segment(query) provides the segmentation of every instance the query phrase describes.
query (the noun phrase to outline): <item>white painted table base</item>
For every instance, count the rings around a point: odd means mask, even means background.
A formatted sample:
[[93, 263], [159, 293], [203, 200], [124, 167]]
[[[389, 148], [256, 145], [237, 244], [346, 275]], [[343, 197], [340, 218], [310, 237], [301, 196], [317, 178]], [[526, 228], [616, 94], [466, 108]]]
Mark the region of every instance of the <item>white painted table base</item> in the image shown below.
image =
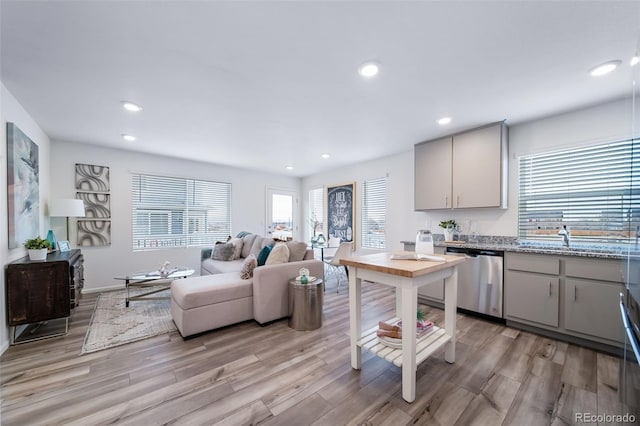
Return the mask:
[[[375, 353], [385, 359], [391, 360], [402, 368], [402, 395], [404, 400], [411, 402], [415, 401], [417, 365], [442, 346], [447, 345], [445, 351], [445, 360], [450, 363], [455, 363], [456, 306], [457, 302], [457, 265], [462, 260], [458, 261], [452, 261], [450, 266], [426, 274], [413, 277], [402, 276], [370, 269], [365, 266], [349, 266], [349, 292], [351, 359], [352, 368], [361, 370], [361, 351], [362, 347]], [[404, 324], [412, 324], [416, 322], [417, 299], [417, 289], [421, 286], [441, 279], [445, 279], [445, 323], [444, 332], [438, 329], [416, 342], [416, 327], [403, 327], [402, 350], [383, 348], [373, 340], [371, 332], [375, 336], [376, 327], [367, 333], [362, 334], [361, 325], [361, 280], [396, 287], [396, 314]], [[421, 263], [433, 265], [436, 263], [419, 261]], [[416, 346], [420, 346], [418, 356]], [[417, 261], [398, 261], [404, 263]], [[351, 259], [363, 259], [368, 256]]]

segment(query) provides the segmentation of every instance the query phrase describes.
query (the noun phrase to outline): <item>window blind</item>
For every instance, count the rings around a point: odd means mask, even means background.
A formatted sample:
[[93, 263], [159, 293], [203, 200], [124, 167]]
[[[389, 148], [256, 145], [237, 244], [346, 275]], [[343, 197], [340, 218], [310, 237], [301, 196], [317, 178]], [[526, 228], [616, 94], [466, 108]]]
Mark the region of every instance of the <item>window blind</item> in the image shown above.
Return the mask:
[[381, 249], [385, 249], [385, 232], [386, 210], [386, 177], [383, 177], [365, 181], [363, 187], [362, 220], [362, 247], [366, 248]]
[[624, 243], [635, 237], [640, 223], [640, 145], [636, 139], [556, 152], [524, 156], [520, 158], [519, 231], [519, 238], [559, 241], [558, 231], [566, 224], [572, 241], [600, 243]]
[[226, 239], [231, 231], [231, 214], [230, 210], [231, 184], [181, 178], [139, 174], [132, 174], [132, 246], [134, 251], [161, 248], [212, 245], [217, 241]]
[[323, 208], [324, 200], [323, 188], [309, 190], [309, 235], [312, 236], [317, 235], [323, 232], [324, 222], [323, 223], [324, 212]]

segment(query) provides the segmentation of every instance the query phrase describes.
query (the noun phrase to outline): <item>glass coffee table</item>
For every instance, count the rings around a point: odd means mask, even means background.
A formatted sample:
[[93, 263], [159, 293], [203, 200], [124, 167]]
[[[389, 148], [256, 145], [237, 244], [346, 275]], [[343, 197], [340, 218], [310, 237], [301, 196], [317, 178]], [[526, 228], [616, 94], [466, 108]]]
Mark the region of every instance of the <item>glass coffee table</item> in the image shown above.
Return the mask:
[[[171, 281], [174, 279], [185, 278], [194, 274], [194, 269], [184, 268], [178, 268], [167, 274], [162, 274], [158, 271], [138, 272], [132, 274], [125, 277], [115, 277], [116, 280], [124, 280], [126, 289], [126, 307], [129, 307], [130, 301], [157, 300], [168, 299], [170, 296], [160, 296], [150, 297], [150, 296], [166, 290], [170, 288]], [[130, 295], [130, 287], [146, 288], [144, 287], [159, 287], [152, 290], [137, 294], [133, 296]]]

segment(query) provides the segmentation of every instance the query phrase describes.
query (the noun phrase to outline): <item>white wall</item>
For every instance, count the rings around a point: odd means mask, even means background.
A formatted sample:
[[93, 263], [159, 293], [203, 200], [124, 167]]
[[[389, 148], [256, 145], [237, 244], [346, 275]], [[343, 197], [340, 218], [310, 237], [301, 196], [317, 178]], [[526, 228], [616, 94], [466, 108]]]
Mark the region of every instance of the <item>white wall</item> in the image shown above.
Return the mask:
[[[52, 141], [51, 160], [53, 172], [51, 178], [51, 198], [75, 198], [75, 163], [92, 164], [110, 167], [112, 221], [111, 225], [112, 243], [108, 247], [81, 247], [85, 260], [85, 292], [98, 291], [125, 285], [122, 281], [115, 281], [114, 277], [126, 275], [135, 271], [156, 268], [167, 259], [174, 266], [192, 267], [199, 274], [200, 248], [172, 248], [138, 252], [132, 251], [131, 212], [131, 172], [138, 172], [228, 182], [232, 183], [232, 234], [245, 230], [265, 235], [265, 186], [291, 189], [300, 192], [300, 179], [281, 175], [275, 175], [243, 169], [100, 147], [91, 145], [57, 141]], [[65, 223], [63, 218], [52, 218], [54, 230], [58, 239], [65, 234]], [[75, 219], [70, 220], [70, 240], [72, 247], [76, 248], [76, 238]]]
[[[362, 184], [364, 180], [387, 175], [388, 179], [386, 238], [386, 250], [402, 250], [401, 240], [414, 240], [417, 229], [430, 229], [435, 233], [443, 233], [437, 224], [444, 219], [454, 219], [459, 222], [475, 221], [478, 234], [486, 235], [517, 236], [518, 176], [518, 155], [556, 150], [606, 141], [619, 140], [631, 136], [631, 99], [622, 99], [588, 108], [509, 127], [509, 209], [477, 209], [443, 210], [428, 212], [415, 212], [413, 208], [414, 188], [414, 163], [413, 150], [352, 166], [344, 167], [306, 177], [302, 183], [302, 195], [305, 205], [302, 214], [304, 219], [309, 216], [306, 207], [309, 190], [320, 187], [352, 181], [358, 181], [356, 216], [357, 224], [357, 245], [361, 243], [360, 230]], [[307, 231], [304, 238], [310, 238]], [[367, 251], [359, 249], [360, 254]]]
[[1, 145], [0, 150], [0, 261], [2, 267], [0, 271], [0, 354], [9, 346], [9, 331], [7, 323], [5, 276], [5, 265], [10, 262], [26, 255], [26, 250], [22, 247], [10, 250], [8, 248], [7, 162], [6, 122], [12, 122], [35, 143], [39, 146], [40, 234], [44, 239], [49, 226], [48, 220], [44, 215], [49, 197], [49, 180], [50, 170], [49, 166], [50, 148], [50, 141], [48, 137], [4, 85], [0, 81], [0, 121], [1, 125], [0, 136]]

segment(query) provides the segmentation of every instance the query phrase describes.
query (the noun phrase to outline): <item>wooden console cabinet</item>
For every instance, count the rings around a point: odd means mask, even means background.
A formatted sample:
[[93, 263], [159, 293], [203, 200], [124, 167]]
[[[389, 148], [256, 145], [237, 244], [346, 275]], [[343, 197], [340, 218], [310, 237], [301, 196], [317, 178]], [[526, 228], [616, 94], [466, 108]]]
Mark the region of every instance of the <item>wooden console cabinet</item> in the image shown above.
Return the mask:
[[60, 318], [69, 318], [71, 310], [79, 304], [80, 292], [83, 286], [83, 257], [80, 250], [76, 249], [66, 252], [55, 252], [48, 255], [45, 261], [32, 261], [27, 257], [22, 258], [8, 264], [6, 271], [7, 308], [8, 316], [8, 325], [14, 328], [12, 335], [12, 343], [15, 339], [15, 326], [37, 323]]

